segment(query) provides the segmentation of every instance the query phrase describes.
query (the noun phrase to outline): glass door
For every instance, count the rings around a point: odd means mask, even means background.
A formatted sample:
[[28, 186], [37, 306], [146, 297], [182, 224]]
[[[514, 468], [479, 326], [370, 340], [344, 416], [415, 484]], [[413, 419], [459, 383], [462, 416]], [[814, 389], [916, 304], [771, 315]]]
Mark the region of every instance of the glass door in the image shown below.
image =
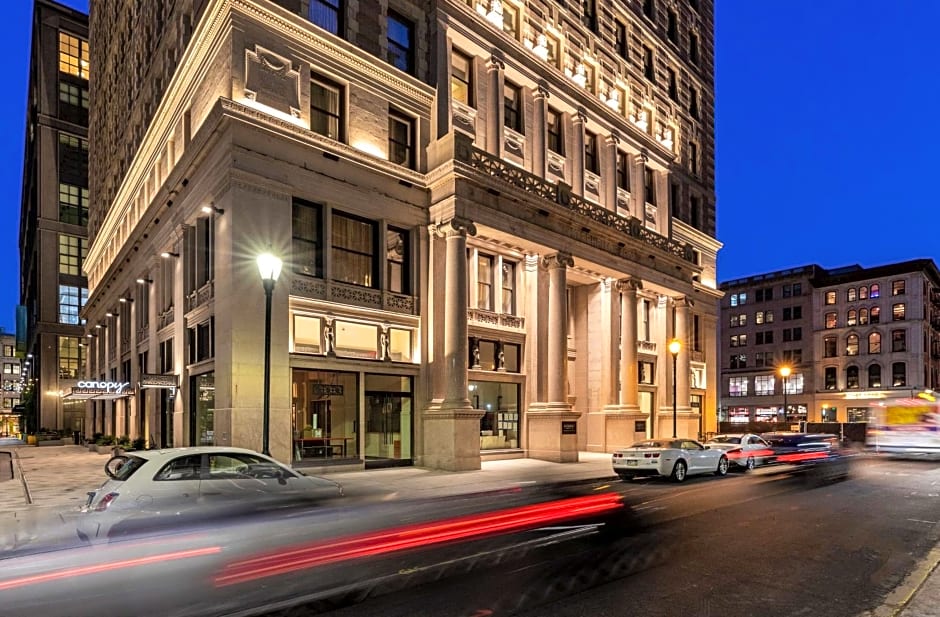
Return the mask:
[[367, 375], [365, 398], [366, 403], [365, 416], [364, 446], [366, 466], [370, 468], [410, 464], [412, 457], [412, 410], [411, 379], [406, 377]]

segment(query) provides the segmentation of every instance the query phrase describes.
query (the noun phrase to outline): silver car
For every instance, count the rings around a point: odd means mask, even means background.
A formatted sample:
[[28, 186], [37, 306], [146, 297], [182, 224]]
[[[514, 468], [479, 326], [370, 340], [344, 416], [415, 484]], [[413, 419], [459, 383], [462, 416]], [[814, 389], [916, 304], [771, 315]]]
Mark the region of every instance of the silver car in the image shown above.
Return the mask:
[[612, 469], [622, 480], [629, 480], [638, 476], [667, 476], [678, 482], [684, 481], [688, 475], [710, 473], [720, 476], [726, 475], [729, 467], [728, 457], [720, 450], [709, 449], [697, 441], [690, 439], [672, 438], [674, 439], [654, 439], [638, 442], [627, 448], [616, 450], [612, 456]]
[[209, 446], [131, 452], [111, 459], [105, 467], [110, 479], [89, 494], [78, 521], [78, 535], [83, 540], [92, 541], [168, 527], [181, 522], [210, 520], [214, 516], [233, 516], [289, 506], [308, 506], [316, 501], [343, 495], [342, 487], [334, 481], [302, 474], [269, 457], [247, 449]]
[[705, 442], [705, 447], [724, 451], [729, 460], [735, 468], [747, 471], [753, 470], [757, 466], [765, 463], [773, 454], [768, 443], [758, 435], [747, 433], [731, 433], [716, 435]]

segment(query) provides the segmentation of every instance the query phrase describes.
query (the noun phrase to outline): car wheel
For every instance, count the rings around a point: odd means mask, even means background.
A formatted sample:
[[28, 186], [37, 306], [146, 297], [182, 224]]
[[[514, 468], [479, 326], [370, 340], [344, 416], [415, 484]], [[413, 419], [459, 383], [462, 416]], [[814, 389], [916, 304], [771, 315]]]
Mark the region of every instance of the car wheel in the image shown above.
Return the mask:
[[632, 474], [624, 473], [620, 473], [618, 472], [617, 474], [622, 481], [627, 482], [631, 481], [632, 480], [634, 476]]
[[671, 474], [671, 479], [676, 482], [682, 482], [686, 479], [687, 475], [687, 467], [686, 463], [682, 460], [678, 460], [675, 464]]
[[746, 461], [745, 466], [746, 471], [752, 471], [755, 467], [756, 465], [753, 457], [748, 457]]
[[715, 472], [715, 476], [725, 476], [728, 472], [729, 466], [729, 462], [726, 456], [723, 455], [719, 460], [717, 468]]

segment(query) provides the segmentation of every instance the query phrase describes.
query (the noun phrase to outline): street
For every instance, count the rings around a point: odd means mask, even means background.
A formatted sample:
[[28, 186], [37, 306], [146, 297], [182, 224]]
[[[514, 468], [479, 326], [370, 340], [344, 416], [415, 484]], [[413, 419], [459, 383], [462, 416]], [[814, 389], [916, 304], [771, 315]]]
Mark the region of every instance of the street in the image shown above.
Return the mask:
[[573, 555], [553, 549], [539, 553], [540, 560], [475, 571], [416, 589], [409, 589], [329, 613], [330, 617], [481, 616], [514, 613], [526, 617], [622, 616], [627, 612], [644, 616], [709, 615], [778, 617], [808, 615], [840, 617], [858, 615], [879, 605], [940, 539], [937, 504], [940, 499], [940, 470], [935, 463], [867, 458], [858, 460], [850, 480], [811, 489], [793, 478], [732, 475], [725, 478], [697, 478], [680, 485], [659, 481], [635, 481], [621, 488], [627, 498], [651, 525], [648, 538], [634, 547], [652, 553], [645, 563], [638, 554], [628, 575], [602, 583], [590, 570], [604, 570], [612, 556], [608, 546]]

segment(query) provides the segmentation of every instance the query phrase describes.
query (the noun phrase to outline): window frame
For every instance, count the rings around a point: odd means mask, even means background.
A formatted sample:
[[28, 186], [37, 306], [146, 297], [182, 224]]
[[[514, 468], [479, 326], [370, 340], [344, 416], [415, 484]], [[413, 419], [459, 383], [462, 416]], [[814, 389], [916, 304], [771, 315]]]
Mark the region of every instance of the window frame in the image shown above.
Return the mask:
[[[346, 129], [345, 125], [346, 115], [345, 109], [346, 101], [346, 88], [341, 84], [323, 75], [316, 73], [311, 73], [310, 120], [311, 131], [340, 143], [346, 143]], [[332, 92], [336, 98], [336, 109], [332, 110], [327, 107], [315, 107], [313, 91], [315, 86], [326, 92]], [[314, 127], [315, 116], [326, 120], [328, 131], [330, 121], [336, 122], [336, 135], [321, 131]]]
[[[386, 15], [386, 59], [389, 64], [410, 75], [415, 75], [415, 51], [416, 23], [393, 9], [389, 8]], [[407, 41], [399, 41], [393, 36], [392, 21], [402, 28]], [[404, 67], [394, 60], [404, 57]], [[401, 52], [393, 55], [393, 47], [396, 52]]]

